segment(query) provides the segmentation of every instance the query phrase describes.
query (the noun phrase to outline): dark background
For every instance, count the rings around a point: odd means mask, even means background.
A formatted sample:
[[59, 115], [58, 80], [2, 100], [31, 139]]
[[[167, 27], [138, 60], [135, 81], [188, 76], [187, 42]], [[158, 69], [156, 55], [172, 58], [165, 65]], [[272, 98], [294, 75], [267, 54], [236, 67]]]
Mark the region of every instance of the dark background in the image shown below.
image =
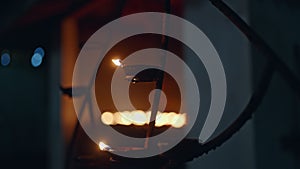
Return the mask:
[[[11, 58], [10, 64], [6, 66], [0, 65], [0, 168], [52, 168], [59, 169], [64, 167], [65, 156], [75, 124], [76, 119], [70, 98], [61, 94], [59, 90], [60, 85], [71, 86], [72, 68], [80, 48], [93, 33], [106, 23], [121, 16], [137, 12], [150, 11], [164, 11], [164, 4], [162, 0], [153, 1], [147, 0], [143, 1], [135, 0], [94, 0], [89, 1], [77, 0], [73, 1], [43, 0], [21, 0], [0, 1], [0, 50], [1, 54], [8, 52]], [[275, 74], [266, 96], [253, 118], [242, 129], [220, 148], [187, 164], [186, 168], [231, 168], [262, 169], [267, 168], [280, 169], [284, 168], [293, 169], [300, 169], [300, 136], [300, 129], [299, 100], [280, 75]], [[269, 61], [250, 45], [245, 37], [211, 4], [207, 1], [187, 0], [172, 0], [172, 13], [182, 17], [197, 25], [210, 39], [218, 51], [225, 68], [228, 84], [228, 97], [223, 119], [216, 133], [225, 129], [237, 116], [245, 106], [262, 72], [264, 64]], [[228, 4], [247, 21], [293, 71], [300, 79], [300, 3], [296, 0], [226, 0]], [[45, 51], [45, 56], [40, 66], [32, 67], [30, 60], [36, 47], [42, 47]], [[200, 125], [194, 128], [189, 137], [197, 137]], [[183, 57], [192, 55], [182, 48]], [[157, 43], [155, 39], [148, 43]], [[194, 67], [198, 67], [186, 59]]]

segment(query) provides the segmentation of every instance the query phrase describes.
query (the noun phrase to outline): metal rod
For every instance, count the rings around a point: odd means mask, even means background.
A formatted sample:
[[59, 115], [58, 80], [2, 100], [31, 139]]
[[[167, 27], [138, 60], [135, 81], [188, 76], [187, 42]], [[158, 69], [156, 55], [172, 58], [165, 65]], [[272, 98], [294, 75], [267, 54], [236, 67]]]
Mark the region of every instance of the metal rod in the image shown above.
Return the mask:
[[[156, 118], [158, 110], [160, 100], [161, 96], [161, 91], [163, 87], [164, 76], [164, 72], [162, 71], [158, 71], [156, 83], [156, 89], [159, 89], [155, 91], [152, 105], [151, 110], [149, 126], [146, 134], [146, 138], [144, 146], [144, 148], [148, 148], [149, 144], [149, 138], [153, 135], [153, 131], [155, 127]], [[162, 38], [162, 49], [167, 50], [169, 42], [169, 38], [167, 36], [163, 35]], [[171, 4], [170, 0], [166, 0], [165, 3], [165, 10], [168, 15], [171, 11]], [[166, 28], [166, 15], [164, 15], [162, 26], [163, 33], [165, 32]], [[166, 58], [164, 55], [162, 58], [162, 65], [161, 63], [162, 69], [165, 67]]]
[[272, 64], [273, 63], [267, 63], [267, 65], [264, 69], [263, 75], [262, 76], [257, 87], [252, 95], [250, 100], [246, 107], [235, 121], [231, 123], [229, 127], [227, 127], [224, 131], [214, 138], [200, 146], [198, 149], [196, 157], [197, 156], [199, 156], [210, 151], [215, 149], [220, 146], [229, 139], [236, 133], [240, 130], [242, 126], [244, 126], [247, 121], [250, 120], [253, 114], [257, 109], [263, 100], [273, 76], [274, 72], [274, 68]]

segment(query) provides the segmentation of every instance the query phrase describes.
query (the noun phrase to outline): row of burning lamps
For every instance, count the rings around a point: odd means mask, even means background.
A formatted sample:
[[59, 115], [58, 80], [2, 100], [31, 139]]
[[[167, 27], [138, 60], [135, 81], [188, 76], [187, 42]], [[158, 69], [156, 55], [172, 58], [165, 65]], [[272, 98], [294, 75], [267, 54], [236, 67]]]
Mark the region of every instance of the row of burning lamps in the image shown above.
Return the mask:
[[[129, 126], [127, 125], [141, 126], [148, 125], [150, 121], [150, 119], [151, 111], [143, 112], [145, 111], [140, 110], [137, 110], [133, 111], [129, 111], [110, 113], [112, 112], [106, 112], [102, 113], [101, 118], [101, 120], [103, 124], [112, 126], [113, 125], [120, 125]], [[187, 117], [186, 113], [178, 114], [180, 113], [170, 112], [160, 112], [158, 111], [155, 122], [155, 127], [159, 127], [168, 126], [175, 128], [182, 128], [186, 123], [187, 125]], [[101, 151], [115, 151], [110, 146], [101, 141], [100, 141], [98, 145]]]
[[[112, 112], [106, 112], [102, 113], [101, 118], [102, 123], [106, 125], [124, 125], [126, 126], [131, 125], [139, 126], [148, 125], [150, 121], [150, 119], [151, 111], [143, 112], [145, 111], [140, 110], [137, 110], [133, 111], [129, 111], [110, 113]], [[170, 126], [174, 128], [182, 128], [187, 122], [187, 116], [185, 113], [165, 112], [158, 112], [156, 118], [155, 123], [155, 127]]]
[[[45, 56], [45, 52], [43, 48], [39, 47], [35, 49], [32, 56], [31, 57], [31, 65], [34, 67], [39, 67], [42, 63], [44, 56]], [[12, 59], [10, 53], [6, 50], [1, 53], [1, 65], [4, 66], [8, 66], [10, 64]]]
[[[129, 111], [110, 113], [112, 112], [104, 112], [101, 117], [102, 122], [107, 125], [131, 125], [142, 126], [150, 123], [151, 110], [146, 112], [139, 110], [135, 110], [137, 111], [133, 111], [129, 112]], [[170, 126], [174, 127], [175, 128], [179, 128], [183, 127], [186, 123], [186, 114], [180, 114], [173, 112], [158, 112], [156, 118], [155, 123], [155, 127]], [[113, 64], [116, 66], [120, 67], [125, 68], [125, 66], [121, 59], [112, 59]]]
[[[105, 112], [101, 114], [101, 120], [103, 124], [111, 126], [114, 125], [119, 125], [130, 126], [128, 125], [141, 126], [147, 125], [150, 123], [151, 111], [133, 110], [135, 111], [129, 111], [117, 112], [111, 113], [113, 112]], [[187, 117], [186, 113], [164, 112], [162, 112], [158, 111], [156, 116], [155, 123], [155, 127], [159, 127], [168, 126], [175, 128], [181, 128], [185, 125], [187, 124]], [[99, 141], [99, 148], [103, 151], [113, 151], [113, 149], [108, 145], [103, 142]], [[124, 67], [124, 65], [120, 59], [112, 59], [113, 64], [116, 66], [120, 67]]]

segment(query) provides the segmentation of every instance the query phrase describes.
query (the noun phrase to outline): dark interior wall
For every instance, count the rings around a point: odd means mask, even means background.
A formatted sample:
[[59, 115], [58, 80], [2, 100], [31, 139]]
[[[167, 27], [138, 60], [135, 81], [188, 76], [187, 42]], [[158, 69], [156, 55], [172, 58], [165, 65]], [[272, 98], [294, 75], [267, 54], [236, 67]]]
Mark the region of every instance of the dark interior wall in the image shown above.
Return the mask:
[[[248, 41], [242, 33], [221, 13], [208, 1], [199, 1], [196, 0], [187, 2], [185, 10], [185, 18], [194, 24], [206, 34], [216, 49], [222, 61], [225, 72], [227, 84], [227, 95], [226, 106], [221, 120], [212, 138], [227, 128], [230, 123], [237, 118], [249, 100], [250, 96], [252, 93], [251, 62], [250, 49]], [[196, 159], [191, 162], [187, 163], [187, 168], [192, 169], [202, 168], [203, 169], [217, 169], [221, 168], [236, 169], [255, 169], [255, 151], [253, 127], [253, 121], [248, 121], [242, 129], [234, 135], [226, 142], [215, 150]], [[244, 19], [248, 22], [249, 12], [249, 1], [229, 0], [224, 1], [239, 14]], [[202, 127], [201, 118], [197, 118], [198, 121], [191, 133], [189, 137], [198, 137]], [[201, 94], [201, 107], [210, 106], [204, 103], [209, 99], [209, 90], [204, 90]], [[200, 78], [199, 82], [202, 86], [204, 79], [200, 71], [196, 71], [196, 75]], [[186, 61], [191, 64], [192, 67], [200, 67], [189, 59]], [[199, 112], [200, 117], [205, 118], [205, 112]], [[191, 53], [185, 53], [187, 58], [191, 57]], [[187, 91], [191, 93], [195, 91]]]
[[[1, 94], [0, 100], [1, 104], [1, 113], [0, 117], [1, 121], [1, 132], [2, 134], [0, 142], [1, 155], [0, 159], [5, 161], [4, 166], [28, 165], [34, 168], [39, 168], [45, 166], [47, 133], [46, 134], [47, 123], [46, 114], [48, 113], [45, 108], [47, 104], [46, 93], [45, 95], [47, 77], [45, 77], [45, 69], [42, 67], [35, 69], [30, 66], [29, 57], [23, 60], [24, 67], [18, 67], [13, 60], [12, 62], [8, 67], [0, 68], [1, 80], [0, 86]], [[26, 52], [21, 51], [12, 54], [13, 59], [17, 57], [23, 57]]]
[[[49, 139], [48, 135], [49, 121], [49, 95], [48, 90], [50, 86], [49, 69], [49, 63], [50, 59], [49, 54], [52, 49], [52, 41], [55, 34], [55, 29], [47, 27], [43, 24], [38, 24], [25, 28], [13, 30], [1, 35], [0, 49], [2, 53], [7, 51], [11, 57], [11, 63], [7, 66], [0, 65], [0, 130], [1, 134], [0, 145], [0, 155], [1, 167], [8, 168], [18, 168], [22, 167], [29, 168], [47, 168], [48, 162], [48, 149]], [[39, 67], [32, 67], [31, 61], [34, 51], [37, 47], [42, 47], [45, 51], [45, 55], [43, 61]], [[56, 91], [58, 94], [58, 86]]]
[[[1, 34], [0, 51], [7, 50], [11, 53], [12, 62], [6, 67], [0, 66], [0, 156], [1, 168], [48, 168], [51, 164], [53, 168], [63, 168], [63, 158], [59, 110], [59, 94], [58, 90], [59, 78], [59, 67], [60, 53], [59, 49], [60, 35], [58, 28], [52, 29], [52, 25], [61, 26], [50, 22], [41, 27], [37, 24], [26, 28], [18, 29], [6, 34]], [[188, 168], [255, 168], [259, 169], [268, 168], [280, 169], [284, 168], [299, 169], [299, 156], [295, 155], [296, 146], [290, 146], [293, 144], [282, 144], [288, 140], [293, 138], [299, 133], [299, 101], [280, 76], [276, 74], [269, 89], [268, 93], [263, 103], [255, 114], [254, 120], [247, 123], [239, 133], [215, 151], [188, 164]], [[261, 73], [261, 69], [265, 60], [256, 50], [252, 50], [253, 61], [241, 57], [249, 54], [247, 41], [234, 26], [209, 3], [197, 2], [195, 1], [188, 6], [185, 18], [192, 22], [205, 31], [217, 49], [221, 56], [230, 79], [231, 88], [230, 97], [232, 105], [228, 108], [222, 123], [218, 129], [219, 132], [226, 127], [237, 115], [248, 100], [252, 85], [250, 74], [252, 63], [255, 80]], [[246, 18], [249, 10], [252, 27], [262, 36], [281, 57], [287, 63], [293, 68], [294, 72], [300, 76], [299, 66], [300, 26], [299, 20], [300, 16], [300, 6], [297, 0], [280, 1], [276, 0], [249, 0], [249, 6], [244, 2], [236, 0], [227, 1], [242, 17]], [[30, 59], [34, 49], [41, 44], [46, 50], [45, 60], [39, 68], [33, 68], [30, 64]], [[254, 133], [252, 123], [254, 121]], [[237, 49], [236, 45], [242, 47]]]
[[[299, 98], [296, 97], [295, 92], [290, 89], [286, 82], [284, 82], [282, 77], [276, 73], [269, 88], [268, 92], [261, 106], [255, 114], [254, 122], [255, 126], [255, 136], [257, 169], [270, 168], [277, 169], [286, 168], [295, 169], [300, 167], [299, 161], [299, 151], [297, 157], [296, 153], [299, 142], [299, 125], [300, 121], [299, 117]], [[300, 75], [299, 66], [299, 49], [300, 25], [299, 21], [300, 15], [300, 5], [298, 1], [255, 0], [254, 0], [250, 2], [251, 25], [267, 42], [280, 57], [284, 61], [291, 67], [296, 74]], [[256, 80], [260, 73], [261, 68], [266, 61], [262, 55], [255, 50], [252, 53], [253, 59], [254, 77]]]

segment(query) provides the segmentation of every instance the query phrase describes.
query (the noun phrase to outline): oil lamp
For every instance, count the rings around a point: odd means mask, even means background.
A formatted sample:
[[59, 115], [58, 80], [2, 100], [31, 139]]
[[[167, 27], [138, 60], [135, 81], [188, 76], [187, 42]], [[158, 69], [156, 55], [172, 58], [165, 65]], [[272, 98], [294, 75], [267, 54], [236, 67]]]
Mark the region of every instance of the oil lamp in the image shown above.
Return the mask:
[[[269, 84], [275, 67], [286, 79], [286, 80], [297, 93], [299, 95], [300, 92], [299, 87], [299, 81], [285, 64], [281, 62], [273, 51], [268, 46], [238, 15], [223, 2], [220, 0], [211, 0], [211, 2], [235, 24], [248, 38], [255, 45], [265, 54], [267, 55], [274, 65], [268, 64], [258, 86], [245, 109], [233, 123], [219, 135], [205, 143], [199, 143], [199, 140], [195, 139], [184, 139], [172, 149], [164, 153], [150, 158], [138, 159], [130, 159], [112, 154], [113, 151], [139, 151], [143, 149], [143, 147], [111, 147], [108, 142], [100, 141], [99, 144], [98, 152], [90, 156], [79, 155], [75, 159], [80, 163], [90, 164], [90, 168], [171, 168], [177, 165], [191, 160], [204, 154], [216, 148], [221, 145], [231, 137], [235, 133], [251, 118], [252, 114], [260, 104]], [[114, 112], [106, 112], [101, 115], [101, 122], [109, 126], [119, 126], [126, 127], [135, 126], [144, 127], [148, 125], [150, 129], [146, 137], [153, 135], [152, 130], [167, 127], [180, 128], [187, 123], [187, 115], [172, 112], [144, 111], [132, 110], [134, 111]], [[161, 87], [162, 79], [163, 75], [157, 78], [150, 73], [150, 76], [143, 75], [132, 77], [133, 82], [157, 81], [159, 86]], [[127, 66], [119, 59], [113, 59], [112, 61], [116, 66], [124, 68], [124, 69], [128, 76], [133, 76], [129, 71], [136, 68]], [[157, 146], [163, 146], [168, 143], [162, 143]], [[155, 112], [153, 122], [148, 119], [153, 119], [153, 112]], [[155, 72], [154, 75], [161, 74], [161, 72]], [[167, 46], [166, 40], [163, 46]]]
[[[141, 110], [137, 110], [132, 112], [128, 111], [111, 113], [112, 112], [106, 112], [102, 113], [101, 118], [101, 120], [104, 124], [109, 125], [126, 125], [124, 126], [133, 125], [138, 126], [149, 125], [150, 121], [150, 116], [151, 112], [149, 111], [145, 112]], [[182, 128], [187, 122], [187, 117], [186, 113], [178, 114], [180, 113], [170, 112], [158, 112], [156, 118], [155, 123], [155, 127], [170, 126], [174, 128]]]
[[122, 59], [112, 59], [112, 61], [114, 64], [115, 65], [121, 67], [123, 67], [124, 66], [121, 60]]

